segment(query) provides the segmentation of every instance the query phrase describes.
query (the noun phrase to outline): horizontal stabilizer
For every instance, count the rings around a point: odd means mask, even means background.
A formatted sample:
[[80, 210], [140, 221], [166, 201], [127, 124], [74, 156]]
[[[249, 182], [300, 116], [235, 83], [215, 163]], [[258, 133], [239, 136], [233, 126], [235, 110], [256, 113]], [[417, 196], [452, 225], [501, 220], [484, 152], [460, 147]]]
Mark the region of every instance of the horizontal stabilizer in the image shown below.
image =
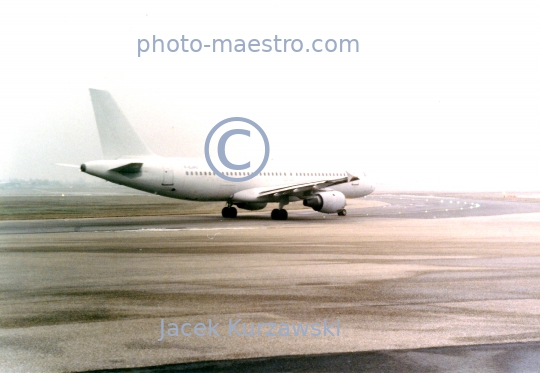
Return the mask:
[[135, 173], [141, 172], [141, 170], [143, 163], [130, 163], [125, 165], [111, 169], [109, 170], [112, 171], [117, 172], [122, 174], [126, 174]]

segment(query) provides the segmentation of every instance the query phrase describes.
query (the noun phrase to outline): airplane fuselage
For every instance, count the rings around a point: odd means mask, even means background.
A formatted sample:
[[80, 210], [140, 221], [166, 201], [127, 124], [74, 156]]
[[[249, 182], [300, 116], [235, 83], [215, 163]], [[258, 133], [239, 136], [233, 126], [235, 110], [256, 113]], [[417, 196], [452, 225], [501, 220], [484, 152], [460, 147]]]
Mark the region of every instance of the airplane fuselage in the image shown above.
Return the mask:
[[[124, 158], [116, 160], [102, 160], [88, 162], [81, 166], [84, 172], [104, 179], [111, 182], [147, 192], [172, 198], [202, 201], [235, 201], [234, 196], [242, 191], [265, 187], [307, 183], [323, 179], [345, 177], [347, 172], [341, 169], [285, 166], [269, 163], [265, 169], [251, 180], [240, 182], [235, 182], [224, 180], [211, 171], [204, 159], [190, 158], [164, 158], [156, 156], [140, 158]], [[349, 198], [357, 198], [370, 194], [374, 189], [372, 184], [363, 173], [356, 173], [358, 180], [333, 186], [332, 189], [339, 191]], [[254, 197], [250, 202], [275, 202], [280, 200], [280, 196], [269, 195], [262, 197]], [[113, 171], [117, 167], [121, 167], [127, 163], [142, 164], [139, 170], [127, 170], [123, 172]], [[227, 175], [233, 177], [247, 176], [248, 172], [234, 171], [223, 171]], [[290, 198], [291, 203], [300, 198]], [[246, 202], [246, 197], [241, 199]]]

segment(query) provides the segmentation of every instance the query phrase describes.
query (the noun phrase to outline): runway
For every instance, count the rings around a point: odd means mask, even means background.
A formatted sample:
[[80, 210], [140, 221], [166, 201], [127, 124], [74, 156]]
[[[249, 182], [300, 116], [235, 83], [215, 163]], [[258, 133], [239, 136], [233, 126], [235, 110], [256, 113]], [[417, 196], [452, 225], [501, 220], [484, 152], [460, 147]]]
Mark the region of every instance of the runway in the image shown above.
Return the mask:
[[[218, 214], [210, 215], [21, 221], [0, 222], [0, 315], [0, 370], [10, 372], [42, 371], [53, 372], [154, 367], [142, 371], [331, 371], [373, 371], [443, 371], [445, 367], [457, 367], [464, 371], [502, 372], [513, 366], [517, 372], [536, 365], [540, 326], [540, 205], [536, 203], [411, 195], [377, 195], [348, 206], [348, 217], [327, 216], [307, 210], [291, 210], [287, 221], [271, 221], [267, 213], [240, 213], [237, 219], [222, 219]], [[340, 335], [294, 335], [274, 337], [267, 335], [269, 326], [262, 326], [261, 335], [228, 335], [229, 320], [241, 320], [249, 331], [250, 325], [281, 323], [290, 325], [340, 322]], [[168, 334], [160, 341], [162, 319], [167, 325], [191, 323], [191, 336]], [[211, 318], [221, 336], [193, 336], [195, 323], [208, 324]]]
[[[359, 223], [370, 219], [383, 218], [406, 219], [434, 219], [498, 215], [540, 212], [540, 204], [509, 201], [463, 199], [432, 196], [402, 195], [388, 195], [369, 196], [359, 200], [348, 200], [348, 213], [347, 217], [340, 217], [335, 214], [322, 214], [309, 209], [289, 211], [289, 221], [271, 221], [268, 212], [249, 212], [241, 209], [237, 219], [223, 219], [218, 211], [213, 215], [187, 215], [130, 217], [109, 218], [0, 221], [0, 234], [58, 233], [69, 232], [96, 232], [142, 230], [178, 230], [201, 229], [205, 230], [228, 229], [266, 228], [280, 226], [290, 226], [299, 223], [301, 227], [319, 224], [324, 221], [326, 225], [348, 223]], [[381, 202], [373, 207], [365, 207], [360, 204], [364, 201], [376, 201]]]
[[258, 373], [287, 372], [348, 373], [359, 372], [368, 373], [391, 372], [407, 373], [430, 372], [436, 373], [443, 372], [507, 372], [532, 373], [537, 372], [540, 365], [540, 342], [526, 343], [444, 347], [408, 350], [390, 350], [344, 353], [247, 359], [178, 364], [152, 367], [114, 370], [100, 370], [99, 373], [115, 373], [119, 372], [140, 373], [158, 373], [181, 372], [200, 373], [204, 372], [223, 373], [251, 372]]

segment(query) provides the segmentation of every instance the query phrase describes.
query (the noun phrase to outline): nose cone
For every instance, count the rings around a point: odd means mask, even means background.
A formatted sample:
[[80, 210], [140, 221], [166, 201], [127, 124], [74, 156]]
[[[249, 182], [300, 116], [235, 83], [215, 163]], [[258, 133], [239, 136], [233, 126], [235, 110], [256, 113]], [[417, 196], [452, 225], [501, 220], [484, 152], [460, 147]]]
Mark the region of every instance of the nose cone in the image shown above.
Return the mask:
[[358, 171], [358, 172], [354, 174], [358, 177], [360, 181], [361, 189], [363, 196], [371, 194], [376, 188], [376, 186], [374, 182], [371, 178], [370, 176], [366, 175], [366, 173], [362, 171]]
[[376, 188], [376, 187], [375, 183], [371, 180], [369, 181], [370, 183], [370, 193], [372, 193]]
[[366, 195], [372, 193], [376, 188], [376, 186], [374, 182], [371, 177], [367, 176], [363, 171], [361, 174], [361, 180], [363, 181], [362, 185], [363, 185], [367, 193]]

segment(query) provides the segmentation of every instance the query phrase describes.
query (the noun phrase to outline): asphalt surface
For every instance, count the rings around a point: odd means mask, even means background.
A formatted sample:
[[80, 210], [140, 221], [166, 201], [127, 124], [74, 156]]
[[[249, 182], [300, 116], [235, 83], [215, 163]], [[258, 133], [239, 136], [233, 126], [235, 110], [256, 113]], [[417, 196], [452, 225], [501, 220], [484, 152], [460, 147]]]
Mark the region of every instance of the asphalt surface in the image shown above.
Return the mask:
[[[540, 308], [540, 206], [536, 203], [399, 195], [377, 195], [366, 200], [380, 201], [374, 207], [351, 203], [346, 218], [304, 210], [290, 211], [288, 221], [271, 221], [267, 213], [240, 213], [238, 219], [223, 219], [217, 215], [23, 221], [0, 221], [0, 371], [13, 372], [130, 371], [134, 372], [201, 371], [374, 372], [433, 372], [450, 371], [473, 372], [539, 372]], [[280, 337], [227, 335], [227, 321], [240, 319], [248, 325], [263, 323], [289, 324], [333, 322], [340, 319], [340, 336], [284, 336]], [[220, 323], [220, 336], [194, 337], [167, 335], [160, 341], [161, 323], [206, 323], [209, 319]]]
[[141, 368], [106, 370], [92, 371], [96, 373], [116, 373], [120, 372], [133, 373], [203, 372], [224, 373], [250, 372], [255, 373], [290, 372], [348, 373], [353, 372], [376, 373], [387, 372], [406, 373], [429, 372], [437, 373], [444, 372], [500, 372], [535, 373], [540, 370], [540, 341], [531, 343], [502, 344], [473, 346], [459, 346], [410, 350], [394, 350], [315, 355], [309, 356], [289, 356], [266, 358], [178, 364]]
[[285, 221], [272, 221], [268, 213], [240, 211], [236, 219], [223, 219], [218, 211], [215, 215], [166, 216], [72, 219], [0, 221], [0, 234], [54, 233], [77, 232], [100, 232], [151, 229], [166, 230], [199, 229], [218, 229], [250, 227], [274, 227], [279, 224], [288, 225], [300, 223], [304, 226], [320, 224], [322, 219], [328, 224], [337, 224], [359, 222], [369, 219], [382, 218], [405, 219], [436, 219], [513, 214], [540, 212], [540, 203], [525, 203], [514, 201], [482, 200], [451, 198], [431, 196], [399, 195], [378, 195], [365, 197], [365, 200], [373, 200], [382, 202], [386, 205], [358, 209], [354, 208], [354, 200], [348, 202], [353, 203], [353, 207], [348, 206], [348, 213], [346, 217], [340, 217], [335, 214], [322, 214], [308, 209], [304, 210], [289, 211], [289, 219]]

